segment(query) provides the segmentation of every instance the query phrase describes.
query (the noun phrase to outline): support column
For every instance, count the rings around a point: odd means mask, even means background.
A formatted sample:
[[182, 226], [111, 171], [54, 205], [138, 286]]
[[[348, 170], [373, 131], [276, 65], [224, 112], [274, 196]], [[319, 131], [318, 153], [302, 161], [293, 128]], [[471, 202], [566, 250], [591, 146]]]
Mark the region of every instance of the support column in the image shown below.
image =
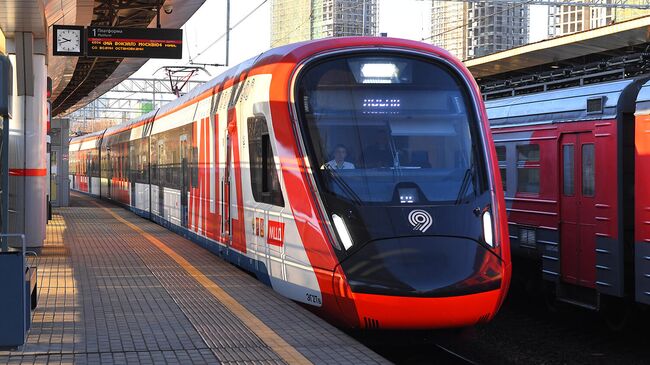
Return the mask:
[[41, 247], [45, 238], [47, 174], [46, 161], [46, 95], [47, 85], [46, 44], [44, 39], [34, 39], [32, 33], [16, 32], [14, 38], [8, 41], [8, 49], [14, 69], [14, 95], [13, 106], [14, 114], [10, 124], [9, 153], [9, 233], [25, 233], [27, 247]]

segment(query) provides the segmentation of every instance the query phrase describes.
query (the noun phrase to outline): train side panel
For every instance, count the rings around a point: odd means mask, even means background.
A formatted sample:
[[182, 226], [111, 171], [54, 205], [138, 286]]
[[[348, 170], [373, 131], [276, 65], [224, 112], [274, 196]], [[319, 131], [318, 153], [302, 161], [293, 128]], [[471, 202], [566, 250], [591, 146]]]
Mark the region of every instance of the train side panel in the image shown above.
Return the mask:
[[239, 118], [241, 145], [242, 184], [244, 192], [245, 219], [247, 236], [247, 251], [257, 256], [257, 260], [266, 264], [271, 282], [275, 290], [292, 299], [318, 307], [322, 305], [321, 289], [300, 236], [290, 207], [297, 204], [292, 194], [287, 190], [281, 170], [277, 134], [288, 132], [275, 130], [270, 105], [272, 97], [270, 90], [272, 78], [271, 74], [260, 74], [249, 77], [243, 86], [237, 107]]
[[[629, 230], [633, 223], [631, 215], [624, 212], [632, 206], [624, 189], [625, 185], [631, 188], [632, 155], [627, 149], [632, 141], [629, 98], [635, 98], [639, 82], [625, 80], [603, 85], [594, 85], [487, 102], [507, 202], [510, 236], [514, 255], [519, 259], [528, 258], [537, 264], [543, 278], [554, 284], [558, 298], [588, 306], [599, 307], [599, 293], [620, 297], [631, 294], [626, 288], [627, 267], [626, 262], [632, 254], [627, 246]], [[588, 109], [595, 100], [600, 107], [593, 110]]]
[[[190, 232], [220, 247], [226, 258], [266, 277], [275, 290], [292, 299], [318, 306], [322, 304], [320, 289], [297, 231], [291, 211], [286, 209], [290, 201], [278, 170], [278, 161], [269, 103], [269, 87], [272, 75], [255, 75], [244, 82], [224, 89], [222, 85], [217, 85], [214, 93], [207, 92], [197, 97], [196, 101], [155, 119], [151, 134], [151, 209], [154, 216], [165, 223]], [[252, 170], [261, 169], [258, 165], [271, 161], [264, 169], [272, 168], [268, 190], [253, 193], [251, 179]], [[229, 195], [226, 200], [226, 174], [230, 177]], [[269, 160], [251, 162], [251, 157], [260, 158], [262, 154]], [[238, 103], [233, 106], [233, 91], [239, 94]], [[272, 150], [262, 151], [263, 146]]]

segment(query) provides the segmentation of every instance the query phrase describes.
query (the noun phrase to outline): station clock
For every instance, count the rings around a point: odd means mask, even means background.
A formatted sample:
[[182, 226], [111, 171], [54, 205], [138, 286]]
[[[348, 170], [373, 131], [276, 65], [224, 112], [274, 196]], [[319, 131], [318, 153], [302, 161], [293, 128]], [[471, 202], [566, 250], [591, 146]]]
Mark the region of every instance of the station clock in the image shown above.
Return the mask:
[[83, 56], [86, 42], [85, 37], [85, 31], [83, 26], [53, 25], [53, 43], [52, 45], [53, 55], [66, 56]]

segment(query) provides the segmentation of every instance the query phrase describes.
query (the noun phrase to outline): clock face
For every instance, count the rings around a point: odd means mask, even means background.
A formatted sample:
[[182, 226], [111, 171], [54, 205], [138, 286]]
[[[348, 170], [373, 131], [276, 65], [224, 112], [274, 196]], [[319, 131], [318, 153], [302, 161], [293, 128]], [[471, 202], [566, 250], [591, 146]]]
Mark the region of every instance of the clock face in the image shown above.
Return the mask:
[[60, 52], [81, 53], [81, 30], [77, 29], [58, 29], [56, 36], [56, 43], [57, 51]]

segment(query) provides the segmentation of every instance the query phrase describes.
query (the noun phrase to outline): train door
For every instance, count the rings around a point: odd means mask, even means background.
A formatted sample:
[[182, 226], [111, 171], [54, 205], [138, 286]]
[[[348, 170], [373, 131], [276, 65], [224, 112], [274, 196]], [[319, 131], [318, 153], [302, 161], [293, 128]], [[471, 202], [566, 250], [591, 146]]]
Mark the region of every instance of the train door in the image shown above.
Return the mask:
[[222, 219], [221, 226], [222, 237], [228, 248], [232, 245], [231, 222], [230, 216], [231, 204], [231, 192], [230, 188], [231, 184], [232, 154], [231, 137], [226, 129], [226, 160], [222, 184], [221, 195], [222, 193], [221, 202], [221, 213]]
[[110, 199], [112, 198], [112, 188], [113, 170], [114, 166], [113, 165], [113, 158], [111, 152], [111, 148], [109, 145], [106, 149], [107, 163], [107, 188], [106, 197]]
[[180, 137], [180, 151], [181, 171], [180, 198], [181, 212], [180, 216], [181, 220], [181, 226], [187, 228], [188, 226], [188, 199], [189, 189], [188, 178], [190, 174], [189, 170], [188, 157], [189, 146], [188, 143], [188, 138], [187, 134], [182, 134]]
[[164, 151], [164, 140], [160, 135], [159, 138], [157, 148], [157, 173], [158, 197], [157, 201], [158, 203], [158, 215], [163, 218], [166, 219], [164, 208], [164, 187], [166, 179], [166, 171], [167, 166], [162, 166], [162, 161], [167, 161], [162, 158]]
[[581, 133], [563, 134], [561, 138], [561, 173], [560, 228], [561, 240], [560, 244], [561, 262], [561, 277], [563, 281], [572, 284], [587, 287], [594, 288], [596, 276], [595, 223], [595, 141], [593, 133]]

